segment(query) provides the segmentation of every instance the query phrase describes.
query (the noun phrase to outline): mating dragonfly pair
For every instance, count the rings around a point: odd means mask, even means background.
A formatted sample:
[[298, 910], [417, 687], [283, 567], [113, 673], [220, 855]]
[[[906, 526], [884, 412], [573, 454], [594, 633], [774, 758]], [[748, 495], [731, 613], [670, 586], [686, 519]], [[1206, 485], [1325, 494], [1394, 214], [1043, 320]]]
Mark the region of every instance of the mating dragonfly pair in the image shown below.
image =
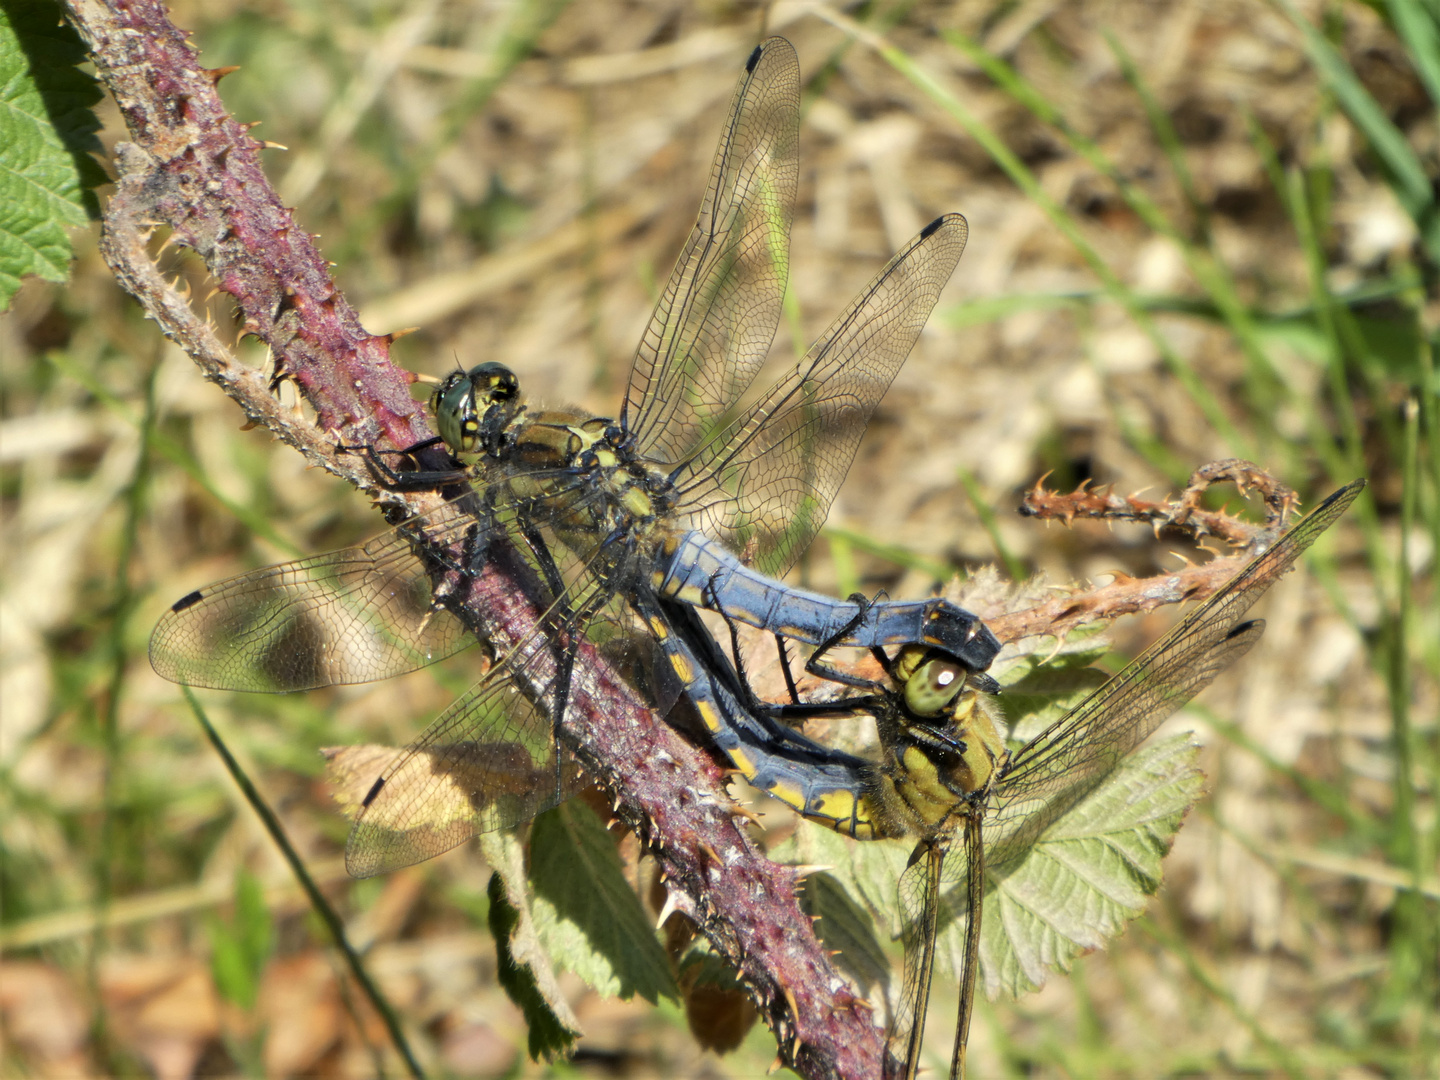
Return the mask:
[[[641, 340], [618, 419], [531, 409], [508, 368], [490, 363], [446, 378], [432, 398], [437, 430], [455, 461], [447, 471], [396, 471], [372, 454], [387, 483], [428, 488], [464, 481], [465, 494], [365, 545], [250, 573], [182, 597], [156, 626], [149, 655], [160, 675], [192, 685], [247, 691], [287, 691], [386, 678], [436, 662], [476, 641], [461, 615], [476, 574], [502, 558], [543, 614], [532, 631], [492, 655], [488, 672], [411, 746], [378, 767], [347, 843], [347, 867], [362, 877], [430, 858], [481, 832], [522, 822], [578, 790], [579, 772], [559, 740], [581, 647], [620, 653], [660, 712], [686, 695], [713, 743], [747, 779], [808, 816], [857, 839], [910, 836], [920, 840], [907, 886], [905, 987], [891, 1027], [891, 1072], [915, 1074], [942, 894], [964, 879], [974, 941], [988, 872], [1004, 869], [1168, 715], [1254, 642], [1260, 627], [1238, 622], [1245, 609], [1354, 498], [1356, 484], [1335, 497], [1135, 664], [1029, 745], [1011, 753], [984, 702], [999, 641], [974, 615], [944, 601], [839, 601], [777, 581], [818, 532], [871, 414], [912, 347], [962, 253], [968, 229], [958, 214], [937, 218], [895, 256], [794, 367], [751, 405], [741, 402], [767, 358], [783, 304], [798, 166], [799, 70], [793, 47], [775, 37], [751, 54], [731, 105], [699, 216]], [[701, 608], [815, 648], [806, 668], [866, 692], [835, 703], [780, 702], [759, 702], [696, 612]], [[790, 725], [799, 718], [847, 708], [876, 715], [883, 756], [875, 763], [820, 746]], [[867, 684], [831, 666], [824, 655], [838, 645], [868, 649], [884, 664], [886, 680]], [[960, 1071], [977, 955], [968, 953], [954, 1069]], [[962, 835], [967, 858], [945, 861], [954, 836]]]

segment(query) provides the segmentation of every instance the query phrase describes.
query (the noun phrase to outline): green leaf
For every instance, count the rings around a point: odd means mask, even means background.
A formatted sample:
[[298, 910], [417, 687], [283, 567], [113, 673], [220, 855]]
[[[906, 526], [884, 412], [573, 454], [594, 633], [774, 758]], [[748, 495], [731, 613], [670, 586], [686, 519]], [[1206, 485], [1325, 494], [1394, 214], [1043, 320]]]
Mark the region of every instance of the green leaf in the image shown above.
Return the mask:
[[273, 922], [258, 880], [248, 871], [242, 870], [237, 874], [234, 916], [228, 923], [213, 916], [206, 922], [212, 950], [211, 965], [216, 986], [222, 997], [248, 1010], [255, 1006], [264, 968], [272, 950], [274, 938]]
[[876, 936], [874, 922], [870, 914], [850, 896], [840, 882], [829, 873], [817, 872], [805, 880], [802, 902], [807, 914], [818, 919], [816, 933], [828, 947], [839, 951], [838, 964], [861, 988], [879, 984], [888, 988], [891, 974], [891, 961]]
[[601, 994], [628, 998], [637, 993], [653, 1004], [662, 995], [675, 999], [678, 995], [668, 960], [625, 873], [613, 840], [596, 815], [579, 800], [571, 800], [539, 816], [532, 827], [530, 877], [535, 894], [532, 909], [538, 937], [556, 964], [578, 975]]
[[896, 898], [896, 884], [908, 861], [914, 842], [885, 840], [858, 842], [843, 836], [824, 826], [800, 819], [791, 838], [773, 848], [769, 854], [778, 862], [827, 868], [832, 880], [876, 919], [892, 939], [900, 934], [900, 921]]
[[90, 153], [102, 150], [94, 133], [100, 127], [92, 107], [102, 98], [98, 83], [75, 66], [86, 59], [84, 45], [65, 21], [59, 5], [48, 0], [32, 0], [24, 4], [0, 6], [0, 311], [7, 310], [25, 275], [58, 282], [66, 280], [73, 250], [66, 228], [85, 226], [99, 211], [91, 188], [108, 180]]
[[1012, 742], [1028, 740], [1041, 732], [1087, 695], [1102, 686], [1109, 678], [1108, 674], [1092, 665], [1110, 651], [1104, 641], [1090, 641], [1082, 649], [1052, 657], [1044, 653], [1027, 655], [1005, 669], [1002, 680], [1004, 691], [995, 699], [1010, 727], [1009, 737]]
[[559, 1017], [550, 999], [542, 990], [537, 974], [530, 964], [517, 959], [514, 943], [528, 922], [507, 894], [505, 880], [498, 871], [492, 875], [487, 889], [489, 926], [496, 943], [497, 955], [497, 978], [506, 993], [522, 1012], [528, 1028], [528, 1053], [533, 1060], [569, 1055], [579, 1031]]
[[[1067, 971], [1076, 954], [1101, 946], [1140, 913], [1161, 882], [1161, 865], [1186, 811], [1199, 795], [1203, 778], [1195, 764], [1197, 751], [1188, 733], [1140, 749], [1125, 759], [1103, 784], [1047, 830], [1015, 870], [1003, 878], [989, 875], [982, 927], [981, 980], [990, 998], [1002, 992], [1015, 996], [1042, 986], [1049, 967]], [[913, 840], [856, 842], [817, 824], [801, 821], [793, 838], [771, 852], [778, 861], [827, 866], [834, 885], [853, 901], [863, 904], [897, 938], [901, 929], [897, 885], [908, 864]], [[947, 866], [947, 887], [937, 943], [938, 966], [958, 977], [966, 917], [964, 875]], [[869, 963], [869, 957], [846, 958], [850, 964]], [[844, 941], [825, 939], [843, 950]]]
[[[1002, 878], [988, 877], [982, 929], [981, 976], [988, 997], [1004, 992], [1012, 996], [1041, 987], [1050, 967], [1066, 972], [1077, 953], [1100, 947], [1143, 911], [1148, 899], [1160, 886], [1163, 861], [1186, 812], [1200, 794], [1203, 778], [1196, 765], [1197, 749], [1187, 732], [1141, 749], [1127, 758], [1101, 786], [1046, 831], [1016, 870]], [[963, 912], [945, 931], [946, 943], [940, 955], [953, 965], [963, 946]], [[947, 894], [963, 905], [963, 885]]]

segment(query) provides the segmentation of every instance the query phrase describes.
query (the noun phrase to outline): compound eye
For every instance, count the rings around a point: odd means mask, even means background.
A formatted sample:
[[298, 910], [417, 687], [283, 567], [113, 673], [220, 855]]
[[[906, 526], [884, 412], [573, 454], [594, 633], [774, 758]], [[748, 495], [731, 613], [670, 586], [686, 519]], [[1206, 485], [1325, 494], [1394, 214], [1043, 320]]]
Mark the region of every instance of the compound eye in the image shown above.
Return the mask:
[[431, 406], [440, 435], [450, 449], [458, 453], [473, 453], [476, 437], [473, 372], [469, 374], [456, 372], [450, 375], [440, 384], [432, 397]]
[[506, 366], [497, 362], [485, 362], [471, 369], [467, 376], [477, 396], [489, 404], [507, 401], [514, 397], [518, 391], [518, 380], [513, 371]]
[[966, 669], [956, 661], [948, 659], [933, 659], [922, 664], [906, 682], [904, 693], [906, 705], [914, 715], [925, 717], [937, 716], [948, 708], [966, 685]]

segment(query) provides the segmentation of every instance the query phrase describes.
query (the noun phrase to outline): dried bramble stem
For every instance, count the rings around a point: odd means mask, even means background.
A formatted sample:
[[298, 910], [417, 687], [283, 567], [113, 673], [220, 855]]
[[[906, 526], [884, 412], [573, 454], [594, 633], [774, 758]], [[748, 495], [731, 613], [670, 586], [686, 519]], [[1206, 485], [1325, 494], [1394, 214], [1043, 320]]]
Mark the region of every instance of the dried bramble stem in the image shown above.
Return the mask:
[[[1152, 611], [1167, 605], [1204, 600], [1219, 590], [1265, 546], [1276, 538], [1299, 501], [1294, 491], [1252, 463], [1238, 459], [1225, 459], [1196, 468], [1184, 492], [1174, 501], [1151, 501], [1092, 490], [1083, 482], [1075, 492], [1063, 495], [1044, 490], [1043, 479], [1025, 496], [1019, 511], [1022, 515], [1069, 524], [1078, 518], [1149, 523], [1159, 536], [1163, 530], [1198, 540], [1213, 536], [1235, 547], [1234, 553], [1176, 571], [1140, 579], [1116, 571], [1111, 584], [1070, 594], [1018, 612], [997, 614], [986, 622], [1002, 641], [1014, 642], [1027, 637], [1046, 635], [1061, 638], [1081, 625]], [[1261, 493], [1268, 511], [1264, 525], [1250, 523], [1226, 513], [1199, 509], [1199, 498], [1209, 486], [1227, 482]]]

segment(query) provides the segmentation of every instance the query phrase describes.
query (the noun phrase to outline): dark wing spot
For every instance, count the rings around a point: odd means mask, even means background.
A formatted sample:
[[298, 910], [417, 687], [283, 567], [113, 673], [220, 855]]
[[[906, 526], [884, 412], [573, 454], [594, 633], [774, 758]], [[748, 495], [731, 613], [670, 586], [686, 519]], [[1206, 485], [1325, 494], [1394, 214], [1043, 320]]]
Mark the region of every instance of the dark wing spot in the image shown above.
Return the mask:
[[1266, 625], [1265, 619], [1255, 619], [1238, 624], [1226, 634], [1226, 640], [1231, 640], [1239, 637], [1248, 635], [1253, 632], [1258, 636], [1263, 630]]
[[763, 52], [763, 46], [757, 46], [750, 55], [746, 63], [746, 69], [747, 73], [753, 73], [755, 67]]
[[362, 808], [368, 808], [379, 794], [385, 783], [385, 777], [376, 778], [376, 780], [362, 801]]
[[920, 232], [920, 240], [926, 239], [935, 233], [941, 226], [944, 220], [943, 215], [930, 223]]
[[182, 611], [193, 605], [203, 599], [203, 592], [200, 590], [195, 590], [183, 597], [172, 605], [171, 611], [176, 612]]

